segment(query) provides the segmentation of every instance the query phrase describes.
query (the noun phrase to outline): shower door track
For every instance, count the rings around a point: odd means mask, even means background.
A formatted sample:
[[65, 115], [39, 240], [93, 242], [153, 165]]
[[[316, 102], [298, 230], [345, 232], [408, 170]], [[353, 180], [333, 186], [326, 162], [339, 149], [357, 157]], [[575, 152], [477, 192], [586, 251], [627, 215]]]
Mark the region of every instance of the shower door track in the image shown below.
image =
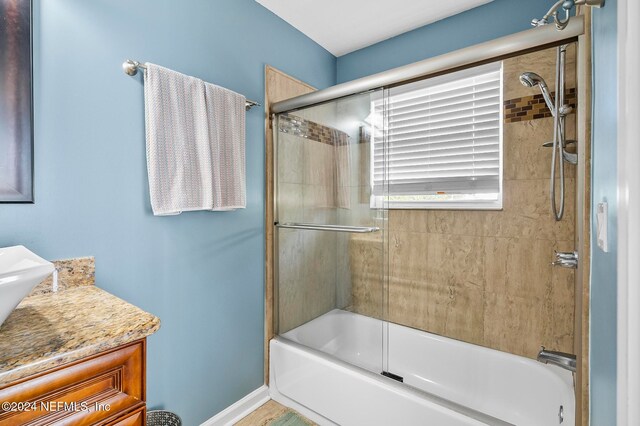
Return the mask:
[[381, 88], [386, 88], [403, 83], [422, 79], [442, 73], [490, 62], [544, 46], [551, 46], [577, 40], [578, 36], [584, 34], [584, 16], [573, 16], [564, 31], [559, 31], [552, 25], [547, 25], [527, 30], [424, 60], [340, 84], [321, 90], [274, 103], [270, 109], [270, 113], [277, 114], [331, 101], [340, 98]]

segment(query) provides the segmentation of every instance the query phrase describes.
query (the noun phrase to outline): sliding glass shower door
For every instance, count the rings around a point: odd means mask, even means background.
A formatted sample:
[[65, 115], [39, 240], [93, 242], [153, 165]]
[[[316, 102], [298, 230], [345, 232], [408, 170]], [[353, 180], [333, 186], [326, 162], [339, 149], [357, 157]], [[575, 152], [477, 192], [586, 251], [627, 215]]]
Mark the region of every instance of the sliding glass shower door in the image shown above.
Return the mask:
[[372, 160], [372, 143], [384, 137], [384, 123], [381, 108], [374, 108], [383, 95], [381, 90], [340, 99], [332, 102], [278, 115], [274, 122], [276, 206], [275, 218], [276, 288], [275, 330], [279, 335], [377, 373], [384, 371], [383, 358], [385, 298], [386, 233], [387, 211], [372, 193], [374, 175], [384, 170]]

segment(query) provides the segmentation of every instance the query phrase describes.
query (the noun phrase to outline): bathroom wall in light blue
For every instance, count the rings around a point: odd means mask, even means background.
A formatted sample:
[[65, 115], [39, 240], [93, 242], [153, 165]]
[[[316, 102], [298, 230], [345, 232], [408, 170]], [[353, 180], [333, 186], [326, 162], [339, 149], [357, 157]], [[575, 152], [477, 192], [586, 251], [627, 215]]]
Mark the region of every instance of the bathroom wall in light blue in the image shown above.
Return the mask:
[[593, 10], [593, 77], [592, 166], [592, 211], [595, 211], [596, 204], [603, 201], [608, 203], [609, 219], [608, 224], [609, 252], [605, 253], [596, 246], [595, 221], [592, 216], [591, 294], [590, 331], [590, 353], [591, 425], [616, 425], [616, 365], [617, 280], [617, 94], [617, 0], [607, 0], [605, 8]]
[[180, 413], [186, 426], [198, 424], [263, 384], [264, 226], [264, 109], [256, 108], [247, 113], [247, 209], [229, 213], [194, 212], [172, 217], [153, 217], [150, 210], [146, 170], [143, 111], [143, 88], [140, 75], [132, 78], [122, 73], [121, 64], [126, 58], [154, 62], [241, 92], [251, 99], [262, 101], [264, 90], [264, 64], [271, 64], [320, 88], [335, 84], [335, 58], [253, 0], [51, 0], [34, 2], [35, 118], [35, 205], [0, 205], [0, 246], [23, 244], [48, 259], [96, 255], [97, 285], [161, 317], [162, 329], [148, 341], [148, 397], [151, 408], [163, 407]]
[[490, 3], [433, 23], [340, 57], [337, 62], [337, 83], [344, 82], [442, 54], [531, 28], [530, 23], [531, 19], [543, 16], [552, 4], [550, 0], [495, 0]]

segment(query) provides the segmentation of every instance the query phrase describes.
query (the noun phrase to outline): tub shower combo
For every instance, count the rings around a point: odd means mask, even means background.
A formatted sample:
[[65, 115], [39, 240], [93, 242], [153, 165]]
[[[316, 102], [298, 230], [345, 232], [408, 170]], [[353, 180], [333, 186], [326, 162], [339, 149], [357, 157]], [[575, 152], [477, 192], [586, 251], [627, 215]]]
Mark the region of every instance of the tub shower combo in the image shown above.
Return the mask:
[[562, 31], [547, 25], [490, 42], [275, 104], [272, 108], [275, 162], [274, 311], [276, 337], [270, 341], [270, 390], [272, 398], [298, 410], [320, 424], [359, 425], [572, 425], [576, 423], [575, 354], [576, 269], [579, 265], [575, 248], [580, 141], [577, 135], [577, 43], [585, 28], [581, 16], [562, 23]]

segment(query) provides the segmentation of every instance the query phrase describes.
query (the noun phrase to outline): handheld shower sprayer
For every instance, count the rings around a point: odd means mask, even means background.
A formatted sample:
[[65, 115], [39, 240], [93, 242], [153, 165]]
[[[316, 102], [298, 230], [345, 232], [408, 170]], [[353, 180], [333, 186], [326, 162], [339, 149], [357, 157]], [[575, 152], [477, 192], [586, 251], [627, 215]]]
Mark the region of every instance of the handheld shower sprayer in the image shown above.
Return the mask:
[[539, 86], [544, 99], [547, 105], [553, 116], [556, 116], [555, 103], [550, 93], [547, 85], [543, 78], [537, 74], [533, 72], [525, 72], [520, 75], [519, 79], [522, 84], [526, 87], [534, 88], [535, 86]]
[[[565, 124], [566, 116], [572, 112], [573, 108], [564, 101], [565, 80], [565, 60], [567, 45], [557, 47], [556, 74], [556, 97], [552, 96], [546, 83], [541, 76], [533, 72], [524, 72], [519, 77], [520, 82], [526, 87], [532, 88], [538, 86], [541, 91], [546, 104], [554, 119], [553, 130], [553, 142], [542, 146], [552, 146], [550, 189], [550, 198], [552, 211], [557, 222], [562, 219], [564, 211], [564, 161], [577, 165], [577, 154], [565, 151], [568, 142], [565, 137]], [[556, 199], [556, 167], [559, 172], [559, 204]]]

